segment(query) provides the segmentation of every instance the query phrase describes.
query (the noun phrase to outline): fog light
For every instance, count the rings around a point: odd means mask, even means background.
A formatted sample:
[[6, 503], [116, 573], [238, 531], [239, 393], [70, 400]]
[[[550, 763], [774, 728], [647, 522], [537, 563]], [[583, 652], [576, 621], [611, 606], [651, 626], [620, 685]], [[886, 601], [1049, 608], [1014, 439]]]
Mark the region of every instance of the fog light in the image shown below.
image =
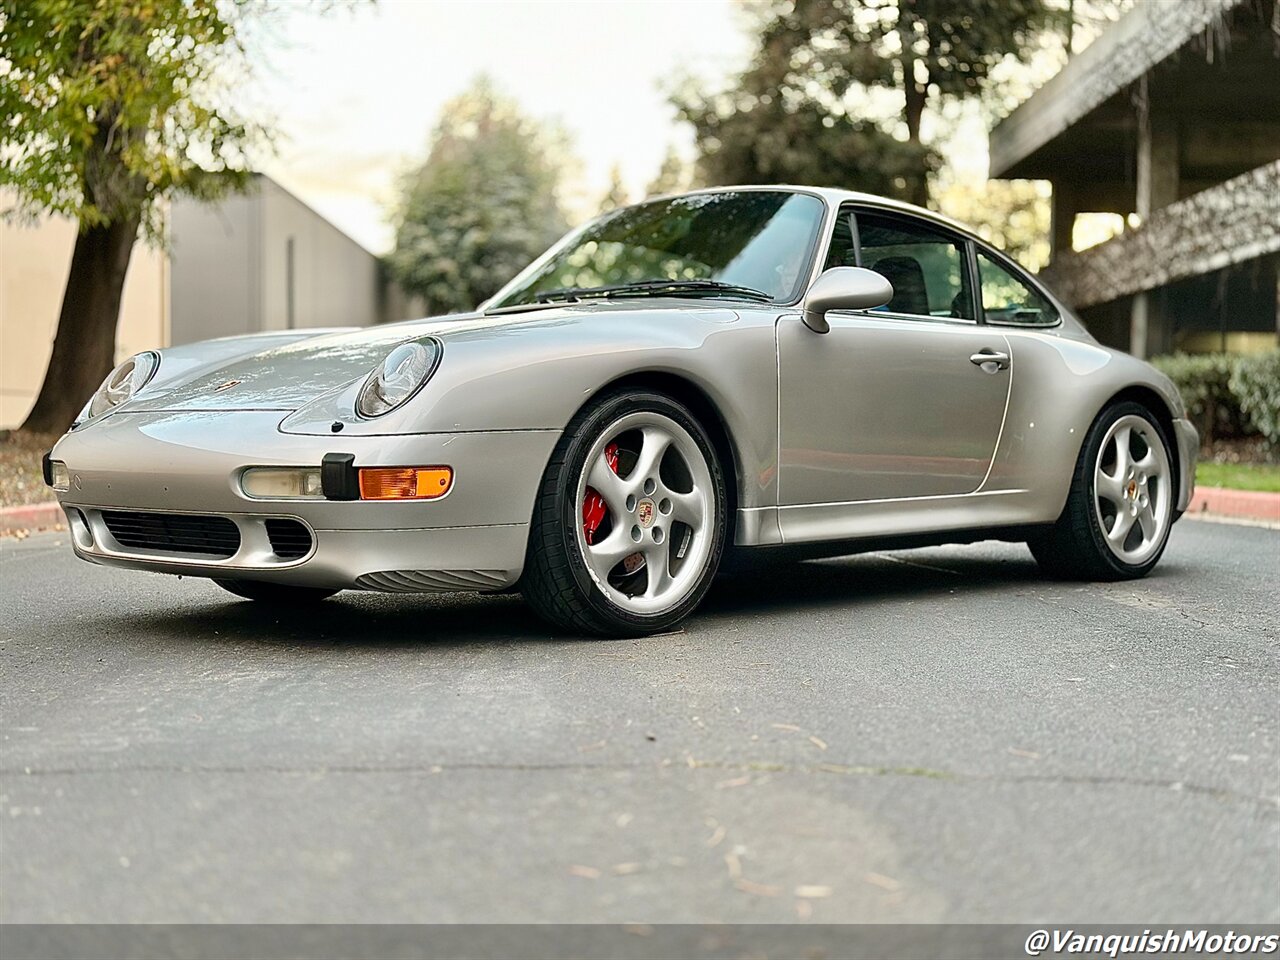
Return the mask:
[[453, 476], [451, 467], [429, 467], [381, 468], [363, 468], [359, 470], [359, 481], [361, 500], [415, 499], [420, 500], [435, 499], [443, 496], [450, 490]]
[[241, 487], [247, 496], [257, 499], [323, 499], [320, 468], [288, 468], [260, 467], [245, 469], [241, 479]]
[[51, 488], [56, 491], [65, 492], [69, 490], [70, 482], [69, 472], [65, 463], [58, 461], [51, 461], [50, 466]]

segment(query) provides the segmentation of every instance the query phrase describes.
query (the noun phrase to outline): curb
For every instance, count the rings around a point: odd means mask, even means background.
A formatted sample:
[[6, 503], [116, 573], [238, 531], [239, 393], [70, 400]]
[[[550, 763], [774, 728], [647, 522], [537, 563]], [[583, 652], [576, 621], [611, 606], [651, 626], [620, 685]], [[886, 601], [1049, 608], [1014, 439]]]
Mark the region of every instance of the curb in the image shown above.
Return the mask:
[[55, 501], [43, 503], [0, 508], [0, 533], [11, 533], [17, 531], [52, 527], [65, 525], [65, 516], [59, 504]]
[[1210, 487], [1197, 487], [1186, 510], [1186, 515], [1192, 517], [1203, 514], [1280, 524], [1280, 493], [1249, 491]]

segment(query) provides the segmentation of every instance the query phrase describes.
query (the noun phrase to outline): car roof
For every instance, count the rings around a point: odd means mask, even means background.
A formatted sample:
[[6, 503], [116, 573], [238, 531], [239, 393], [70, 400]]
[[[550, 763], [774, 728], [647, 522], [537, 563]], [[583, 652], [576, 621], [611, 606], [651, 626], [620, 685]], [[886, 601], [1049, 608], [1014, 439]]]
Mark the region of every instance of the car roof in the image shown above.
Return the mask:
[[980, 242], [987, 244], [973, 229], [940, 213], [903, 201], [878, 195], [839, 188], [789, 184], [750, 184], [746, 185], [724, 185], [677, 192], [650, 197], [629, 206], [637, 206], [657, 200], [681, 196], [749, 191], [788, 192], [817, 196], [833, 209], [847, 202], [861, 203], [899, 211], [932, 221]]

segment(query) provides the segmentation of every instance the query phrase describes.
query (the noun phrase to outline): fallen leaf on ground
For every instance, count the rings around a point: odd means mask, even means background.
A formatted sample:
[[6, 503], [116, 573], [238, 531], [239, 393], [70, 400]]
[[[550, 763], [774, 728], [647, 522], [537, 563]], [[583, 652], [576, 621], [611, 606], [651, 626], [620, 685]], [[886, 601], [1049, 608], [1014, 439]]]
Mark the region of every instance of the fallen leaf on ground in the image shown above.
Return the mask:
[[830, 897], [832, 891], [831, 887], [823, 885], [802, 885], [796, 887], [794, 893], [796, 897], [801, 898], [813, 899]]
[[736, 880], [740, 878], [742, 873], [741, 862], [736, 853], [732, 851], [726, 854], [724, 858], [730, 879]]
[[868, 872], [864, 878], [867, 882], [892, 892], [900, 889], [901, 885], [897, 880], [875, 872]]
[[735, 887], [740, 891], [756, 895], [772, 897], [778, 896], [782, 891], [781, 887], [756, 883], [745, 879], [738, 879], [735, 883]]

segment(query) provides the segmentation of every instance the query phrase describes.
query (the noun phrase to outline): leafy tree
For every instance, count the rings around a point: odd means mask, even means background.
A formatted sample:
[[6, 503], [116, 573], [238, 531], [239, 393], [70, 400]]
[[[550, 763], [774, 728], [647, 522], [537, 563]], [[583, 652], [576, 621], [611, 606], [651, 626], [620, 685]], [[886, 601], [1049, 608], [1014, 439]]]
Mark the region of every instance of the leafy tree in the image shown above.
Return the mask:
[[245, 65], [241, 26], [252, 0], [0, 0], [0, 186], [12, 190], [18, 201], [5, 215], [24, 218], [52, 212], [77, 220], [79, 227], [52, 353], [43, 386], [22, 429], [37, 432], [63, 431], [113, 365], [120, 300], [131, 252], [139, 233], [156, 240], [161, 234], [161, 200], [178, 193], [209, 197], [247, 181], [246, 147], [262, 132], [245, 119], [212, 82], [215, 75]]
[[654, 180], [647, 187], [645, 196], [657, 196], [682, 192], [690, 187], [692, 176], [692, 172], [673, 147], [669, 146], [658, 173]]
[[615, 164], [611, 167], [610, 185], [600, 204], [600, 212], [603, 213], [626, 206], [630, 203], [629, 195], [625, 183], [623, 182], [619, 165]]
[[778, 181], [847, 185], [925, 203], [928, 197], [928, 175], [939, 167], [939, 158], [924, 132], [924, 111], [980, 93], [993, 68], [1005, 59], [1027, 57], [1040, 32], [1056, 25], [1061, 16], [1047, 0], [799, 0], [772, 3], [760, 24], [758, 52], [732, 91], [707, 98], [685, 92], [674, 99], [679, 112], [694, 126], [701, 154], [699, 164], [703, 177], [719, 182]]
[[991, 180], [975, 182], [954, 179], [943, 172], [934, 186], [934, 205], [941, 212], [964, 224], [969, 225], [981, 236], [1032, 270], [1041, 270], [1049, 260], [1050, 190], [1048, 182], [1025, 180]]
[[426, 161], [406, 177], [402, 185], [395, 249], [389, 257], [390, 269], [407, 291], [423, 295], [433, 311], [457, 311], [471, 308], [491, 295], [565, 231], [566, 221], [557, 195], [562, 172], [553, 135], [519, 114], [512, 102], [497, 95], [487, 80], [479, 78], [470, 89], [446, 105], [433, 137]]

